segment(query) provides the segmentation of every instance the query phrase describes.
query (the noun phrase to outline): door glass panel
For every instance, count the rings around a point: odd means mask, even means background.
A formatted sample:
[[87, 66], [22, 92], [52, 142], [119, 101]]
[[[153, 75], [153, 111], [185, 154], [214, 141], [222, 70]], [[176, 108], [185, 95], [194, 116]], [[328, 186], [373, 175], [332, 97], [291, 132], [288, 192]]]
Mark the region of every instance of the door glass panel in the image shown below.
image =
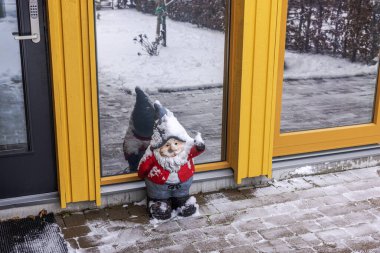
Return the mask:
[[24, 95], [19, 42], [13, 39], [12, 32], [18, 32], [18, 24], [16, 6], [16, 0], [0, 0], [0, 29], [1, 33], [0, 46], [0, 152], [14, 150], [25, 150], [28, 148], [24, 101]]
[[336, 0], [330, 1], [288, 0], [288, 9], [282, 103], [281, 126], [282, 133], [369, 123], [373, 122], [374, 104], [376, 93], [379, 56], [380, 34], [380, 2], [371, 0]]
[[220, 0], [204, 1], [167, 1], [163, 0], [119, 1], [96, 1], [95, 6], [99, 99], [102, 169], [103, 176], [134, 172], [124, 155], [126, 149], [124, 143], [133, 145], [133, 141], [142, 142], [150, 140], [145, 136], [136, 136], [135, 132], [128, 132], [133, 121], [139, 120], [130, 116], [136, 101], [135, 87], [140, 87], [152, 101], [158, 100], [174, 114], [193, 138], [196, 132], [201, 132], [206, 145], [206, 152], [195, 159], [195, 163], [210, 163], [224, 160], [224, 114], [227, 83], [225, 83], [227, 70], [225, 63], [227, 48], [226, 42], [228, 35], [227, 1]]

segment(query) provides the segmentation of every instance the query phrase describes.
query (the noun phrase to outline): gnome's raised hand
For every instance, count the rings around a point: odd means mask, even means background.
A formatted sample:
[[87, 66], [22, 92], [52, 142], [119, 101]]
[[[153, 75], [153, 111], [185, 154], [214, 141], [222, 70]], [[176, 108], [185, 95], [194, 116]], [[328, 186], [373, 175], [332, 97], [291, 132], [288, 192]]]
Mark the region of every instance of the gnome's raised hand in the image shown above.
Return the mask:
[[197, 132], [194, 138], [194, 142], [196, 147], [197, 147], [197, 149], [201, 151], [205, 150], [205, 144], [202, 138], [201, 133]]

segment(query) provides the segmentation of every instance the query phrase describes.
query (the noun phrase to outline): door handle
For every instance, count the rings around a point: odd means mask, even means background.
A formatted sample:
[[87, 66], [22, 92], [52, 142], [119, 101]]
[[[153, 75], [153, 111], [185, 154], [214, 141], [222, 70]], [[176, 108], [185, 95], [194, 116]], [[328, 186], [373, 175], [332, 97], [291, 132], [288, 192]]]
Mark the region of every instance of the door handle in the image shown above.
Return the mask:
[[13, 35], [15, 40], [26, 40], [31, 39], [34, 43], [38, 43], [40, 40], [40, 30], [39, 21], [38, 4], [38, 0], [29, 0], [29, 11], [31, 30], [31, 34], [29, 35], [20, 35], [16, 32], [11, 34]]
[[20, 35], [17, 33], [12, 33], [12, 36], [13, 34], [15, 40], [27, 40], [29, 39], [34, 40], [38, 38], [38, 35], [37, 34], [27, 35]]

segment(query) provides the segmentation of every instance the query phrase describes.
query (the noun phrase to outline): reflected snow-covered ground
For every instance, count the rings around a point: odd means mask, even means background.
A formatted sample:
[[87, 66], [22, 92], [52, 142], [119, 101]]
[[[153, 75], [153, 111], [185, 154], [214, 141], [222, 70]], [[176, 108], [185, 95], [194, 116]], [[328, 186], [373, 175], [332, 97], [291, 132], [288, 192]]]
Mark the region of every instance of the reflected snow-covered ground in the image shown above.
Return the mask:
[[5, 0], [4, 4], [6, 12], [6, 16], [0, 19], [0, 29], [1, 33], [0, 46], [0, 127], [0, 150], [11, 148], [15, 148], [14, 144], [24, 146], [27, 141], [26, 132], [23, 85], [21, 75], [21, 67], [19, 42], [13, 39], [12, 32], [17, 32], [18, 30], [16, 7], [15, 0]]

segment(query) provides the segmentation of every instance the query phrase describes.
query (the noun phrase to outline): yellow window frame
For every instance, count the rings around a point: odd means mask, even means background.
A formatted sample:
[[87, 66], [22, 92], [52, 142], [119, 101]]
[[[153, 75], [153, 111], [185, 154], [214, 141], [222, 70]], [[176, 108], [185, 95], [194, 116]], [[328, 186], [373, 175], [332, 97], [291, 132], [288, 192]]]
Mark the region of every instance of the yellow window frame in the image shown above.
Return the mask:
[[[68, 203], [84, 201], [96, 201], [97, 206], [101, 204], [101, 185], [138, 180], [136, 174], [124, 175], [106, 178], [100, 177], [100, 161], [98, 103], [95, 44], [94, 11], [93, 0], [56, 0], [47, 2], [49, 23], [49, 38], [53, 87], [54, 110], [59, 187], [61, 206], [66, 207]], [[271, 176], [271, 166], [273, 146], [276, 89], [278, 60], [276, 57], [279, 47], [277, 36], [279, 23], [278, 12], [281, 8], [282, 1], [272, 0], [267, 1], [253, 0], [232, 0], [231, 20], [232, 26], [230, 40], [230, 67], [229, 82], [226, 160], [222, 162], [198, 165], [195, 170], [200, 171], [233, 168], [236, 182], [241, 183], [244, 178], [263, 175]]]
[[283, 82], [285, 47], [286, 31], [288, 0], [281, 0], [283, 3], [280, 14], [281, 20], [280, 28], [278, 33], [280, 44], [280, 49], [278, 55], [278, 74], [276, 112], [275, 132], [274, 141], [274, 156], [282, 156], [296, 154], [349, 147], [378, 143], [380, 142], [380, 112], [379, 107], [380, 99], [380, 80], [378, 77], [374, 108], [374, 119], [372, 123], [323, 129], [285, 133], [280, 132]]

